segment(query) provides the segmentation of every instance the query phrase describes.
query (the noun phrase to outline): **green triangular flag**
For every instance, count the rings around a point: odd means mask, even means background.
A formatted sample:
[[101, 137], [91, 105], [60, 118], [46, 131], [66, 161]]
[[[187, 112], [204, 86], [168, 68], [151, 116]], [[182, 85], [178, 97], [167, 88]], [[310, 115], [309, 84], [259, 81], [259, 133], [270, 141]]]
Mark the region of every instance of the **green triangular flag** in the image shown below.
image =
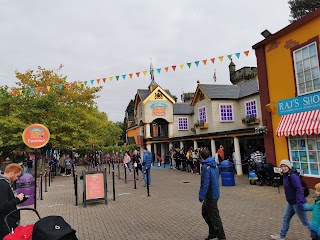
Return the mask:
[[188, 65], [189, 69], [191, 66], [191, 62], [186, 64]]
[[232, 57], [232, 54], [226, 56], [229, 58], [230, 61]]
[[116, 76], [116, 80], [118, 81], [119, 80], [119, 76]]

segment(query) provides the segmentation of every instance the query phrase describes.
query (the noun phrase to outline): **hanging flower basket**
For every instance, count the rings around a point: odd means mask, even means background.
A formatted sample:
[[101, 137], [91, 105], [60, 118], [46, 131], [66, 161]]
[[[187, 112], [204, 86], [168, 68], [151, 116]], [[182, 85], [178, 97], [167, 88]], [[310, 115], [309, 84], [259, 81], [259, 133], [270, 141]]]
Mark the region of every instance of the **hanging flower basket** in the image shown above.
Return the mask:
[[260, 126], [255, 128], [255, 133], [258, 134], [267, 134], [267, 127], [265, 126]]
[[246, 116], [242, 118], [242, 123], [247, 125], [256, 124], [260, 123], [260, 119], [255, 117], [256, 116], [250, 115], [246, 115]]

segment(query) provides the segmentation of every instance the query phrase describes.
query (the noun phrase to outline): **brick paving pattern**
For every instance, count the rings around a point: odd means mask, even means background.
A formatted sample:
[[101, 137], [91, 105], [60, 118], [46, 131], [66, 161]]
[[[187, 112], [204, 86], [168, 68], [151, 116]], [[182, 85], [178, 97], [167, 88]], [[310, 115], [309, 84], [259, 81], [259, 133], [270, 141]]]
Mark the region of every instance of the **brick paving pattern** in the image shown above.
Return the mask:
[[[116, 201], [112, 201], [112, 179], [108, 174], [108, 204], [104, 206], [103, 201], [88, 203], [85, 209], [82, 204], [82, 181], [79, 180], [79, 205], [75, 207], [75, 201], [72, 177], [56, 176], [48, 189], [43, 196], [44, 200], [37, 201], [37, 209], [42, 217], [50, 215], [60, 215], [77, 231], [77, 235], [80, 240], [97, 240], [102, 239], [130, 240], [136, 239], [143, 240], [152, 239], [175, 240], [191, 240], [204, 239], [208, 233], [208, 228], [201, 215], [201, 204], [198, 200], [198, 193], [200, 182], [200, 175], [174, 170], [155, 167], [151, 170], [152, 179], [150, 190], [150, 197], [147, 196], [147, 190], [143, 185], [143, 181], [137, 181], [137, 189], [134, 189], [133, 180], [126, 184], [123, 180], [115, 179], [116, 189]], [[270, 239], [269, 236], [279, 231], [281, 226], [284, 207], [286, 203], [282, 186], [279, 195], [277, 187], [250, 185], [247, 176], [236, 177], [236, 186], [228, 187], [221, 186], [221, 197], [218, 203], [226, 235], [228, 240], [245, 239]], [[291, 226], [286, 239], [309, 239], [307, 230], [295, 215], [291, 222]], [[30, 212], [23, 212], [22, 217], [22, 225], [33, 223], [38, 219]], [[312, 203], [312, 190], [307, 202]], [[133, 175], [128, 175], [128, 179], [133, 179]], [[78, 173], [85, 168], [79, 167]]]

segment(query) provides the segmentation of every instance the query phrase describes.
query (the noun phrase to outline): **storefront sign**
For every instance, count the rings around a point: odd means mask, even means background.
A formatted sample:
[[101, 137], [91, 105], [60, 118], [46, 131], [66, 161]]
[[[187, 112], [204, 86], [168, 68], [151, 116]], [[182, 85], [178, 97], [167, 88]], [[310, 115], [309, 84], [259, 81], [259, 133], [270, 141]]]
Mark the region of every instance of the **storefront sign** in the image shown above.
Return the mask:
[[152, 115], [155, 116], [165, 116], [166, 114], [167, 105], [164, 103], [154, 103], [150, 106], [152, 110]]
[[40, 148], [46, 145], [48, 142], [50, 138], [50, 133], [49, 131], [44, 125], [40, 124], [31, 124], [33, 125], [29, 125], [24, 131], [22, 135], [22, 138], [24, 142], [28, 147], [33, 148]]
[[281, 116], [285, 115], [290, 114], [320, 109], [320, 92], [316, 92], [314, 93], [305, 95], [278, 101], [278, 115]]

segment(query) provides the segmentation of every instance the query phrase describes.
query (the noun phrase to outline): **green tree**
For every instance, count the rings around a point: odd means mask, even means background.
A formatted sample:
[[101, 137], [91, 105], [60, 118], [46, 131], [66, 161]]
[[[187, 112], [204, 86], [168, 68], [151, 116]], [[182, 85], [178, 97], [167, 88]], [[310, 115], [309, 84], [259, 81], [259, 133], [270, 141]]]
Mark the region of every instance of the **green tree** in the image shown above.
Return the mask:
[[[50, 140], [46, 148], [56, 147], [62, 149], [69, 149], [74, 147], [81, 148], [85, 148], [93, 144], [100, 147], [117, 144], [122, 130], [108, 119], [106, 114], [98, 111], [95, 101], [96, 94], [102, 87], [86, 87], [75, 83], [70, 87], [65, 77], [58, 74], [62, 67], [61, 65], [57, 70], [49, 70], [39, 67], [37, 71], [29, 70], [24, 73], [16, 72], [16, 77], [20, 80], [17, 84], [20, 90], [22, 89], [25, 94], [19, 94], [16, 96], [5, 94], [7, 87], [0, 87], [0, 129], [0, 153], [5, 154], [17, 148], [24, 149], [24, 144], [22, 141], [22, 131], [29, 125], [35, 123], [41, 123], [48, 127], [51, 134]], [[48, 90], [47, 85], [53, 88], [49, 91], [41, 91], [43, 87]], [[34, 91], [30, 92], [33, 87]]]
[[289, 0], [288, 3], [290, 8], [292, 20], [291, 18], [290, 22], [292, 22], [302, 17], [320, 7], [320, 0]]

